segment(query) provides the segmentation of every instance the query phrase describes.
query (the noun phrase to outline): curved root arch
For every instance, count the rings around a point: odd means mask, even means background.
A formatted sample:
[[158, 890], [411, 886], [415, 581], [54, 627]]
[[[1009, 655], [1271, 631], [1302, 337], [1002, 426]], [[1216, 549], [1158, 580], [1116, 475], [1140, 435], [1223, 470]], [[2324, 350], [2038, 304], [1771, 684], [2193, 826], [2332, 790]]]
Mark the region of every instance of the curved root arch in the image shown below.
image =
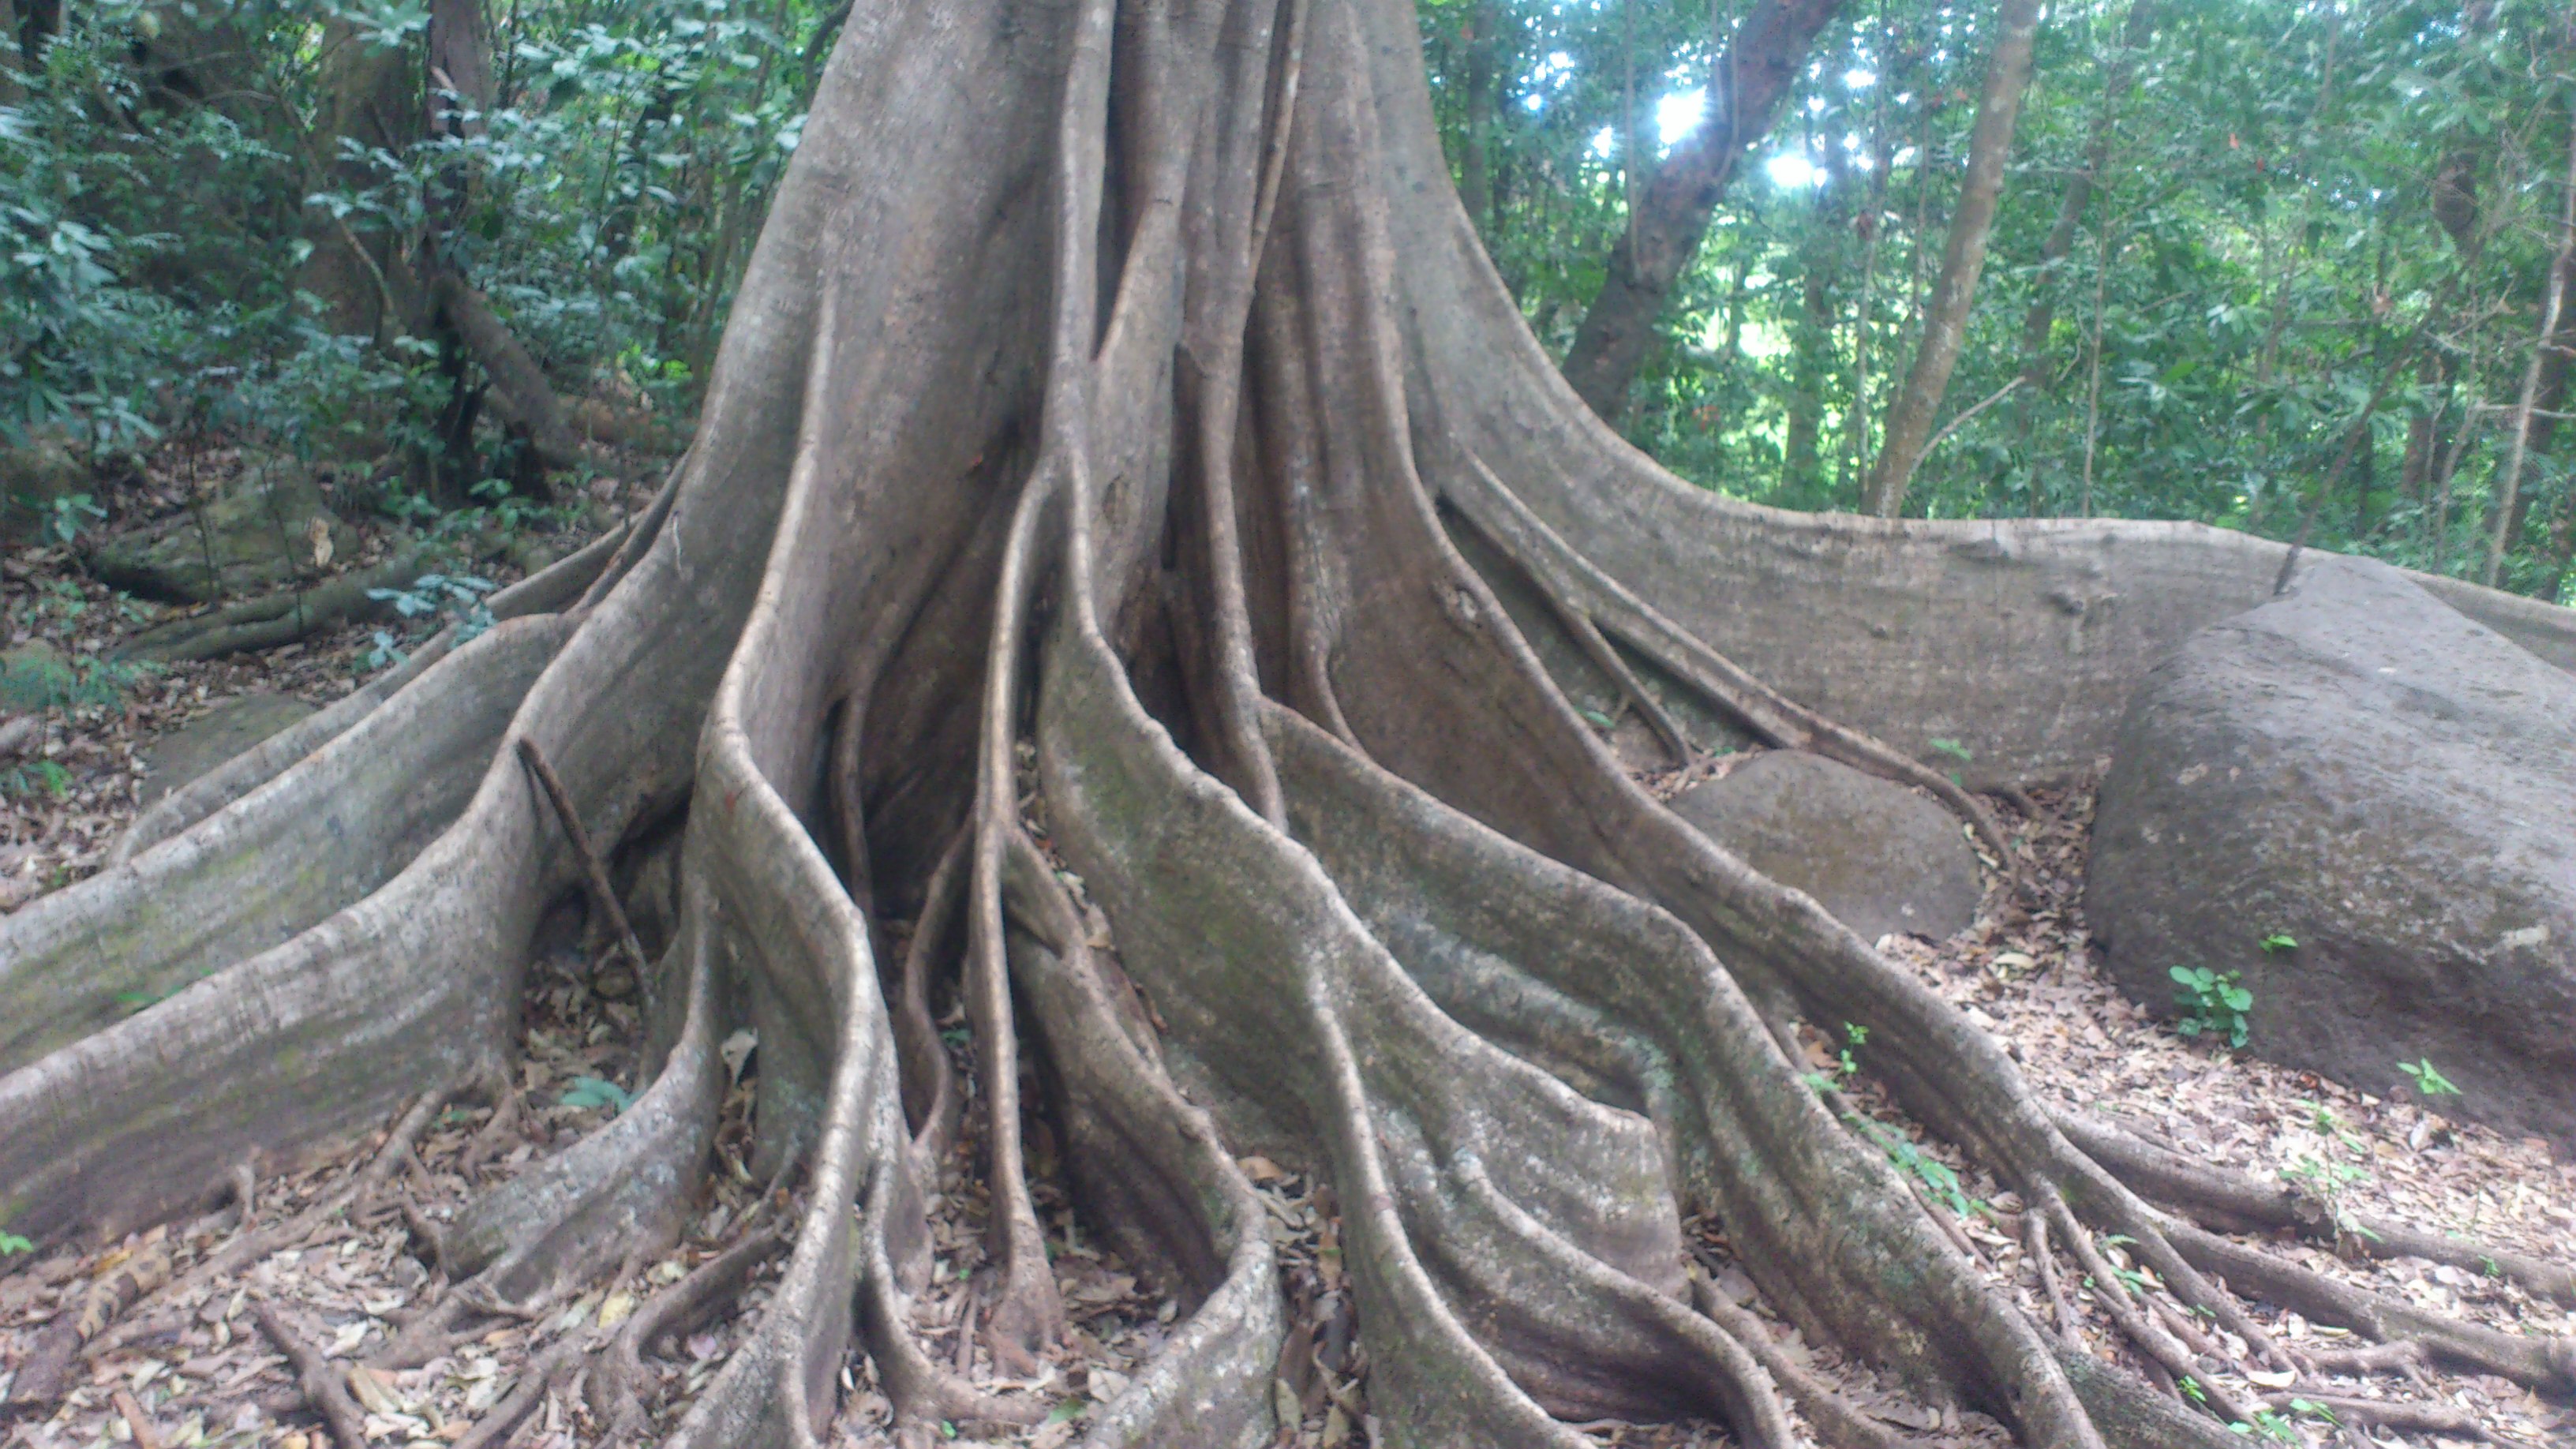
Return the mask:
[[[1710, 1287], [1683, 1221], [1712, 1222], [1775, 1312], [1939, 1400], [1984, 1408], [2033, 1446], [2233, 1443], [2219, 1423], [2029, 1317], [1783, 1053], [1793, 1019], [1868, 1026], [1867, 1066], [1917, 1120], [1971, 1151], [2029, 1202], [2032, 1255], [2116, 1283], [2097, 1234], [2122, 1234], [2178, 1299], [2246, 1342], [2246, 1363], [2167, 1304], [2105, 1297], [2135, 1356], [2167, 1381], [2286, 1361], [2223, 1282], [2533, 1385], [2571, 1386], [2568, 1346], [2477, 1332], [2294, 1269], [2175, 1217], [2170, 1166], [2044, 1110], [1991, 1040], [1817, 909], [1692, 833], [1619, 772], [1443, 530], [1448, 506], [1537, 578], [1596, 663], [1642, 654], [1770, 736], [1933, 786], [1908, 742], [1956, 735], [1998, 779], [2084, 766], [2142, 659], [2278, 564], [2250, 541], [2146, 525], [1940, 526], [1792, 519], [1682, 490], [1595, 425], [1513, 318], [1438, 170], [1409, 8], [1396, 0], [1229, 0], [1036, 8], [991, 1], [854, 15], [741, 295], [693, 451], [635, 536], [529, 596], [532, 614], [369, 695], [138, 830], [131, 860], [0, 927], [0, 1209], [11, 1229], [51, 1238], [165, 1217], [243, 1168], [492, 1079], [537, 915], [592, 874], [518, 758], [550, 762], [591, 838], [631, 842], [685, 805], [675, 937], [645, 980], [656, 1079], [626, 1114], [427, 1232], [459, 1288], [407, 1351], [488, 1311], [529, 1312], [670, 1242], [707, 1159], [729, 1033], [757, 1032], [756, 1169], [793, 1186], [795, 1210], [644, 1316], [699, 1312], [778, 1239], [789, 1258], [758, 1322], [675, 1431], [685, 1445], [815, 1443], [855, 1347], [910, 1435], [952, 1419], [1033, 1422], [1044, 1398], [978, 1388], [918, 1342], [910, 1308], [929, 1263], [923, 1206], [978, 1112], [993, 1283], [981, 1335], [998, 1369], [1025, 1381], [1064, 1332], [1020, 1144], [1029, 1113], [1050, 1121], [1083, 1212], [1189, 1314], [1088, 1433], [1095, 1446], [1268, 1441], [1292, 1307], [1243, 1155], [1260, 1152], [1328, 1183], [1383, 1442], [1569, 1447], [1586, 1418], [1716, 1418], [1754, 1445], [1895, 1443]], [[2460, 593], [2496, 626], [2562, 654], [2576, 634], [2553, 612]], [[595, 1407], [617, 1437], [636, 1431], [635, 1342], [618, 1340]], [[931, 1008], [953, 994], [976, 1037], [971, 1095], [952, 1072]], [[153, 898], [198, 914], [186, 934], [152, 924]], [[182, 991], [120, 1020], [118, 991]]]

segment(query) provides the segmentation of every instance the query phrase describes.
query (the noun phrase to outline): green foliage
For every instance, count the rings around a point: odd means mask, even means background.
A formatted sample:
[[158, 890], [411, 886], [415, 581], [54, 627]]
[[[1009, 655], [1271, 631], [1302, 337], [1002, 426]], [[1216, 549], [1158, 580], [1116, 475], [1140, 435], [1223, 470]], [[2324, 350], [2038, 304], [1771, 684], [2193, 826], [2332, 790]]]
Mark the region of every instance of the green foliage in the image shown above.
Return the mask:
[[2298, 943], [2295, 938], [2283, 933], [2273, 933], [2265, 936], [2260, 942], [2261, 949], [2268, 954], [2275, 954], [2297, 949]]
[[23, 712], [59, 707], [72, 710], [121, 708], [126, 693], [143, 681], [161, 672], [157, 664], [103, 660], [84, 654], [67, 661], [31, 652], [14, 658], [0, 658], [0, 707]]
[[2429, 1097], [2460, 1094], [2460, 1089], [2445, 1077], [2426, 1058], [2414, 1063], [2399, 1062], [2399, 1070], [2408, 1076], [2423, 1095]]
[[2239, 984], [2241, 972], [2216, 973], [2205, 967], [2170, 967], [2169, 975], [2178, 985], [2177, 996], [2182, 1009], [2175, 1028], [2185, 1036], [2223, 1038], [2230, 1048], [2242, 1048], [2248, 1039], [2250, 1024], [2248, 1013], [2254, 1002], [2252, 992]]
[[15, 1256], [32, 1252], [34, 1244], [24, 1236], [0, 1231], [0, 1257]]
[[66, 546], [75, 543], [86, 523], [103, 520], [107, 517], [105, 510], [97, 506], [89, 493], [77, 493], [55, 499], [48, 505], [42, 531], [44, 536], [51, 542]]
[[0, 797], [17, 798], [31, 795], [40, 790], [53, 799], [68, 797], [73, 783], [72, 777], [65, 768], [48, 758], [16, 764], [0, 770]]
[[[406, 136], [427, 100], [366, 95], [391, 58], [397, 86], [418, 85], [417, 53], [432, 17], [425, 0], [273, 0], [216, 8], [105, 0], [70, 8], [0, 115], [0, 444], [47, 426], [124, 448], [178, 427], [247, 430], [302, 456], [370, 459], [389, 449], [426, 464], [437, 510], [463, 507], [471, 484], [495, 476], [522, 480], [486, 503], [509, 529], [531, 520], [515, 446], [475, 403], [483, 379], [427, 315], [393, 315], [378, 335], [336, 336], [315, 268], [347, 270], [352, 243], [380, 257], [389, 245], [467, 277], [557, 378], [612, 377], [616, 388], [682, 417], [692, 407], [739, 277], [845, 9], [829, 0], [640, 0], [488, 6], [496, 101], [447, 134]], [[396, 489], [377, 502], [407, 512], [415, 501]]]
[[[2538, 325], [2566, 155], [2565, 52], [2547, 6], [2496, 6], [2465, 27], [2457, 6], [2414, 0], [2357, 8], [2262, 0], [2231, 6], [2161, 6], [2141, 49], [2124, 49], [2127, 0], [2051, 10], [1963, 353], [1940, 414], [1952, 418], [2027, 373], [2027, 384], [1960, 427], [1924, 460], [1907, 511], [1947, 519], [2087, 514], [2196, 520], [2286, 539], [2314, 512], [2313, 543], [2440, 572], [2479, 574], [2511, 438], [2505, 423]], [[1856, 507], [1890, 393], [1906, 373], [1945, 239], [1993, 24], [1988, 12], [1900, 3], [1846, 10], [1822, 34], [1780, 119], [1739, 163], [1694, 260], [1676, 284], [1619, 426], [1632, 441], [1701, 486], [1791, 508]], [[1713, 65], [1706, 8], [1669, 3], [1585, 7], [1554, 0], [1423, 0], [1420, 23], [1442, 137], [1461, 183], [1477, 157], [1490, 199], [1473, 217], [1507, 285], [1544, 345], [1566, 349], [1625, 229], [1630, 137], [1646, 171], [1691, 122]], [[2503, 584], [2527, 593], [2576, 597], [2576, 428], [2542, 419], [2509, 528]], [[2443, 225], [2432, 180], [2464, 164], [2468, 247]], [[2060, 253], [2047, 251], [2073, 176], [2090, 184]]]
[[587, 1109], [605, 1109], [612, 1115], [622, 1112], [632, 1104], [632, 1095], [615, 1083], [597, 1077], [583, 1076], [577, 1078], [559, 1100], [562, 1106]]
[[1957, 1171], [1926, 1153], [1909, 1138], [1891, 1128], [1866, 1117], [1851, 1115], [1846, 1120], [1886, 1152], [1891, 1162], [1920, 1181], [1933, 1196], [1964, 1218], [1971, 1215], [1983, 1205], [1966, 1194]]
[[[478, 577], [432, 573], [420, 576], [408, 589], [368, 589], [370, 599], [389, 602], [404, 621], [444, 617], [456, 631], [458, 645], [470, 641], [490, 629], [496, 623], [484, 598], [496, 585]], [[370, 670], [403, 663], [407, 657], [392, 631], [377, 630], [363, 664]]]

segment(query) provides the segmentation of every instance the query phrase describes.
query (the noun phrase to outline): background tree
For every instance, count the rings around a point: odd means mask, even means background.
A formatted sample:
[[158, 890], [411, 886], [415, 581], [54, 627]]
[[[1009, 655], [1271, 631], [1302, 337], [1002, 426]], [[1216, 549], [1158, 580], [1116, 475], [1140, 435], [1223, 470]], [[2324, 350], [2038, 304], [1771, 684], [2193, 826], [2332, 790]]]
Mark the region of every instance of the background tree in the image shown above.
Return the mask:
[[1932, 424], [1958, 358], [2000, 196], [2023, 93], [2029, 81], [2040, 6], [2033, 0], [2001, 0], [1995, 18], [1996, 30], [1974, 121], [1967, 166], [1946, 234], [1942, 259], [1923, 316], [1921, 336], [1907, 380], [1889, 403], [1885, 435], [1868, 479], [1867, 509], [1880, 516], [1895, 516], [1931, 434]]

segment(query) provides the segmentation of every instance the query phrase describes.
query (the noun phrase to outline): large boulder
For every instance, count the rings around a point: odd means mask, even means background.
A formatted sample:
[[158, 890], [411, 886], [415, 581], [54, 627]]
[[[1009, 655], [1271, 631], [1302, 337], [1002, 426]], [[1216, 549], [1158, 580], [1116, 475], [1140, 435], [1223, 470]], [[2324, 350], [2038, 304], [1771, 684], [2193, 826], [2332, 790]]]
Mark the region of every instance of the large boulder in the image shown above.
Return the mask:
[[315, 707], [293, 696], [255, 691], [221, 701], [180, 728], [164, 736], [143, 753], [148, 772], [141, 791], [141, 803], [148, 806], [171, 791], [202, 776], [282, 730], [315, 713]]
[[2459, 1089], [2439, 1109], [2576, 1148], [2576, 679], [2441, 603], [2385, 565], [2329, 557], [2282, 597], [2195, 634], [2144, 680], [2126, 712], [2099, 800], [2087, 901], [2091, 926], [2122, 989], [2150, 1008], [2176, 1010], [2174, 967], [2240, 972], [2252, 996], [2249, 1049], [2371, 1091], [2413, 1090], [2399, 1064], [2428, 1062]]
[[105, 582], [140, 596], [176, 603], [206, 603], [218, 598], [257, 595], [322, 575], [335, 557], [345, 562], [354, 555], [358, 536], [324, 503], [313, 471], [291, 460], [254, 459], [201, 505], [138, 531], [110, 539], [91, 559], [91, 570]]
[[1944, 938], [1972, 923], [1983, 894], [1978, 862], [1954, 814], [1928, 797], [1825, 758], [1795, 750], [1774, 750], [1746, 760], [1723, 777], [1695, 786], [1676, 797], [1671, 806], [1683, 818], [1765, 875], [1802, 890], [1867, 941], [1894, 933]]

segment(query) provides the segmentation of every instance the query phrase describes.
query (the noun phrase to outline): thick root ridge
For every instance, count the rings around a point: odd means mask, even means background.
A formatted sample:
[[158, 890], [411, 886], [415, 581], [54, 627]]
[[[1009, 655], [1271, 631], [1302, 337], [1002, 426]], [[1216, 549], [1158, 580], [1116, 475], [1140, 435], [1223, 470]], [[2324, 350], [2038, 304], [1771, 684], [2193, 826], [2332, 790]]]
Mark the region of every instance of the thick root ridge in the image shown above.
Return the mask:
[[716, 991], [712, 964], [702, 958], [688, 961], [688, 1009], [683, 1033], [651, 1085], [606, 1127], [474, 1202], [441, 1234], [440, 1257], [446, 1272], [499, 1303], [547, 1301], [630, 1260], [659, 1256], [675, 1239], [714, 1132], [724, 1084], [716, 1034]]
[[455, 821], [477, 789], [520, 701], [572, 631], [559, 617], [546, 616], [500, 626], [427, 673], [420, 687], [371, 712], [293, 769], [217, 813], [180, 838], [38, 902], [0, 922], [0, 1070], [16, 1068], [271, 948], [369, 895]]
[[[1767, 1293], [1811, 1331], [1906, 1367], [1918, 1383], [1940, 1396], [1966, 1391], [2039, 1436], [2081, 1423], [2039, 1340], [1923, 1219], [1883, 1161], [1843, 1136], [1773, 1043], [1760, 1018], [1702, 945], [1669, 916], [1504, 840], [1281, 715], [1273, 741], [1291, 790], [1292, 820], [1357, 906], [1453, 1015], [1502, 1023], [1497, 1038], [1553, 1062], [1614, 1049], [1623, 1059], [1612, 1072], [1599, 1062], [1584, 1074], [1653, 1109], [1686, 1202], [1717, 1214]], [[1889, 1295], [1888, 1281], [1947, 1283], [1935, 1294]]]

